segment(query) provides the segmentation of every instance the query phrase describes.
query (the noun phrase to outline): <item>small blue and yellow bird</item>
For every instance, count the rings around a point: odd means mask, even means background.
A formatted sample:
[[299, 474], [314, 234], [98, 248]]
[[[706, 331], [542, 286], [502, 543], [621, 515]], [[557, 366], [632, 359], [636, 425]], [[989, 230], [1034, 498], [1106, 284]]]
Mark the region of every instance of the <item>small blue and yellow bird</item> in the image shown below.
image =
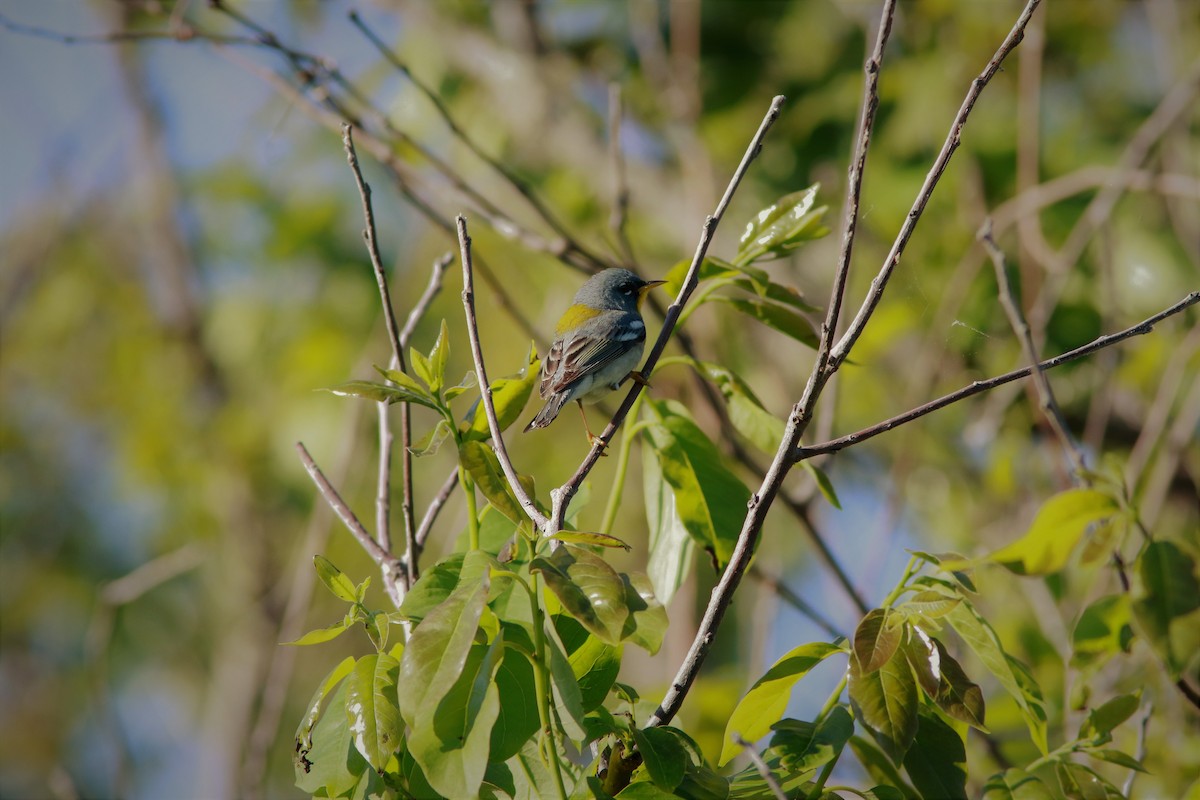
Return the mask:
[[546, 404], [524, 430], [549, 426], [568, 402], [574, 400], [579, 404], [589, 442], [594, 444], [598, 439], [589, 429], [583, 402], [594, 403], [616, 389], [628, 378], [644, 383], [644, 378], [634, 371], [642, 356], [647, 331], [639, 309], [647, 292], [666, 281], [645, 281], [626, 269], [611, 268], [594, 275], [580, 288], [571, 305], [556, 326], [556, 338], [543, 363], [539, 392]]

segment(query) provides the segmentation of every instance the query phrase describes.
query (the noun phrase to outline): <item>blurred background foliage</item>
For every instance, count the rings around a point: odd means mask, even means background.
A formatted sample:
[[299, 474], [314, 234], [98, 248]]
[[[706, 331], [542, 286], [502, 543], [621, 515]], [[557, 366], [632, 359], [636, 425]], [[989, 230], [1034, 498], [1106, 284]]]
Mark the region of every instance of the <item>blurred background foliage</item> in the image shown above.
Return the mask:
[[[320, 119], [321, 75], [305, 85], [275, 49], [205, 37], [255, 36], [233, 17], [194, 2], [0, 2], [4, 105], [0, 241], [0, 795], [7, 797], [293, 797], [290, 735], [314, 683], [347, 651], [367, 647], [349, 637], [299, 658], [276, 643], [331, 621], [335, 606], [312, 588], [311, 555], [322, 552], [358, 580], [374, 570], [316, 499], [292, 446], [302, 439], [363, 518], [370, 520], [375, 468], [374, 409], [314, 389], [364, 377], [388, 358], [357, 198], [337, 133]], [[1200, 148], [1193, 59], [1200, 50], [1200, 20], [1188, 0], [1066, 0], [1039, 9], [1026, 40], [985, 93], [877, 314], [821, 408], [820, 433], [845, 434], [1021, 362], [975, 230], [992, 213], [1047, 356], [1136, 322], [1200, 286]], [[819, 181], [836, 230], [861, 94], [861, 68], [879, 11], [875, 1], [390, 2], [357, 5], [362, 21], [435, 91], [473, 141], [529, 184], [586, 250], [619, 260], [610, 221], [615, 183], [608, 143], [610, 84], [620, 87], [630, 240], [638, 269], [655, 278], [686, 257], [773, 94], [789, 100], [709, 252], [728, 257], [745, 220], [779, 196]], [[869, 605], [894, 584], [908, 548], [983, 554], [1020, 535], [1041, 499], [1070, 484], [1069, 470], [1027, 387], [1014, 383], [826, 461], [844, 510], [811, 499], [809, 514]], [[1194, 310], [1116, 348], [1052, 373], [1061, 406], [1094, 460], [1124, 472], [1149, 528], [1196, 555], [1200, 341]], [[902, 1], [886, 57], [849, 297], [855, 308], [897, 232], [968, 86], [1017, 17], [1018, 2]], [[1089, 692], [1100, 699], [1141, 686], [1152, 702], [1141, 796], [1177, 797], [1200, 767], [1198, 722], [1144, 652], [1086, 675], [1068, 668], [1070, 631], [1082, 606], [1116, 586], [1109, 568], [1086, 568], [1043, 581], [992, 571], [980, 575], [981, 603], [1012, 651], [1031, 665], [1050, 701], [1052, 731], [1073, 736]], [[465, 148], [414, 85], [383, 60], [347, 19], [348, 2], [229, 2], [291, 47], [329, 59], [393, 125], [442, 159], [525, 230], [556, 237], [503, 178]], [[508, 298], [480, 285], [481, 327], [493, 375], [517, 371], [534, 336], [540, 349], [584, 273], [473, 220], [474, 248]], [[737, 695], [788, 647], [828, 635], [759, 582], [745, 585], [682, 718], [712, 758]], [[685, 327], [700, 356], [735, 369], [781, 417], [800, 394], [812, 357], [801, 345], [708, 304]], [[405, 201], [393, 178], [362, 151], [400, 314], [405, 314], [452, 238]], [[860, 616], [784, 510], [774, 512], [765, 531], [759, 570], [783, 581], [845, 634]], [[673, 675], [715, 576], [703, 557], [670, 609], [673, 624], [662, 655], [627, 658], [623, 674], [652, 698]], [[555, 429], [510, 438], [515, 460], [544, 490], [565, 480], [586, 449], [566, 415]], [[772, 276], [822, 304], [836, 263], [837, 235], [771, 265]], [[403, 171], [442, 221], [474, 207], [412, 145], [395, 146]], [[996, 745], [970, 751], [972, 776], [1035, 755], [1003, 701], [988, 713]], [[1054, 258], [1106, 182], [1127, 188], [1066, 266]], [[681, 400], [715, 439], [719, 423], [680, 367], [656, 375], [654, 396]], [[459, 332], [458, 278], [454, 269], [413, 343], [427, 351], [443, 317]], [[1149, 117], [1191, 70], [1191, 99], [1126, 163]], [[646, 523], [634, 474], [615, 532], [644, 554]], [[71, 43], [43, 34], [178, 30], [194, 25], [195, 37]], [[453, 464], [445, 453], [417, 462], [418, 515]], [[425, 564], [454, 544], [465, 519], [457, 498], [437, 524]], [[580, 526], [599, 520], [613, 470], [607, 462], [594, 471]], [[812, 714], [839, 676], [832, 666], [793, 701]], [[468, 370], [467, 341], [452, 338], [451, 375]], [[789, 492], [812, 497], [799, 472]], [[416, 436], [434, 420], [415, 409]], [[1120, 745], [1136, 753], [1136, 724]]]

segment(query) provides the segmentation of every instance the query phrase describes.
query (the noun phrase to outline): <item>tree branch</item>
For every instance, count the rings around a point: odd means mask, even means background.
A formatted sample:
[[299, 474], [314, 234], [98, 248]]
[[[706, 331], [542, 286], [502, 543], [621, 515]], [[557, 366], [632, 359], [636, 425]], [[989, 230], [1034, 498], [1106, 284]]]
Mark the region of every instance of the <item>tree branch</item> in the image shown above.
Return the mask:
[[[781, 95], [775, 97], [743, 156], [713, 214], [705, 220], [695, 253], [676, 299], [667, 309], [660, 333], [641, 369], [643, 375], [650, 375], [670, 338], [684, 306], [698, 283], [699, 269], [718, 226], [735, 192], [753, 160], [759, 153], [766, 134], [779, 116], [785, 98]], [[595, 445], [569, 480], [551, 493], [553, 503], [550, 528], [551, 533], [561, 529], [569, 503], [602, 454], [605, 445], [623, 422], [643, 388], [641, 384], [633, 381], [633, 385]]]
[[496, 413], [486, 372], [479, 336], [474, 302], [471, 239], [467, 233], [466, 219], [460, 214], [456, 219], [463, 272], [463, 289], [462, 296], [473, 359], [482, 400], [496, 455], [512, 490], [525, 512], [543, 534], [549, 536], [559, 529], [550, 530], [550, 521], [539, 509], [522, 484], [508, 454]]
[[[1026, 366], [983, 381], [977, 381], [958, 390], [864, 429], [826, 442], [797, 448], [793, 455], [794, 460], [799, 461], [819, 454], [836, 452], [891, 430], [964, 399], [1033, 374], [1035, 366]], [[1150, 333], [1156, 324], [1200, 302], [1200, 292], [1192, 292], [1176, 303], [1141, 322], [1119, 332], [1102, 336], [1083, 346], [1037, 363], [1036, 368], [1042, 370], [1052, 369], [1133, 337]]]

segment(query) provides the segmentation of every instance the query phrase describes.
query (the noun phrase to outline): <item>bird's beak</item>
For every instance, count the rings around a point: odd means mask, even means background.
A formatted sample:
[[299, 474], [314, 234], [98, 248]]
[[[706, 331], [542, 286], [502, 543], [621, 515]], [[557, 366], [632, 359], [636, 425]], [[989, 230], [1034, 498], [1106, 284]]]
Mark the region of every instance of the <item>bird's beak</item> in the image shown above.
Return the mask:
[[639, 288], [639, 297], [643, 297], [652, 289], [668, 282], [664, 280], [647, 281], [646, 284]]

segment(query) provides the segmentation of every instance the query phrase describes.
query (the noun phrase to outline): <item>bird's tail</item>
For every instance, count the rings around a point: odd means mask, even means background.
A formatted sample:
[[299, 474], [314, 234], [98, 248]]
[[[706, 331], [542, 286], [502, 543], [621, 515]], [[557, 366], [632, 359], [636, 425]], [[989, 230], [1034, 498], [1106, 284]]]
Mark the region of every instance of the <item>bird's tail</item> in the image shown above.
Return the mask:
[[567, 392], [560, 392], [551, 396], [543, 407], [529, 424], [525, 427], [524, 433], [536, 428], [542, 428], [547, 426], [554, 421], [567, 401], [569, 396]]

